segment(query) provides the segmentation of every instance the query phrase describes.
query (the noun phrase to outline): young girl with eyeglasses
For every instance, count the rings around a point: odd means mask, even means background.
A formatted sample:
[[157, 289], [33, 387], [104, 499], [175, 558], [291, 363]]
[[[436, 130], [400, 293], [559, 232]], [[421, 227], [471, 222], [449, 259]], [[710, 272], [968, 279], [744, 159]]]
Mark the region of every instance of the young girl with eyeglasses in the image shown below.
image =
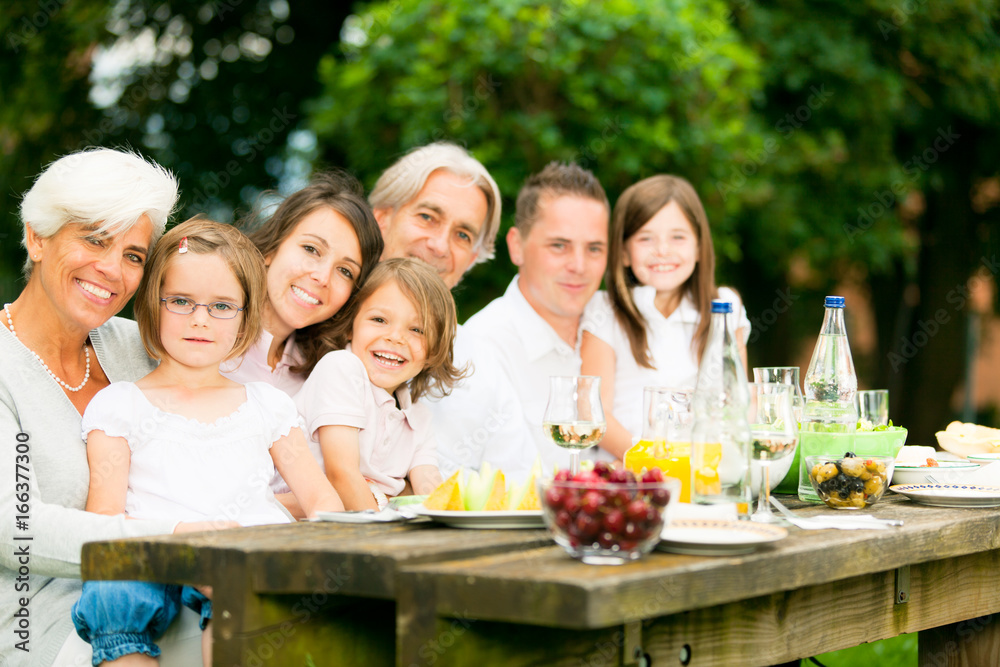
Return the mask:
[[[263, 382], [240, 384], [221, 375], [220, 362], [243, 354], [259, 338], [266, 282], [263, 258], [246, 236], [232, 226], [194, 218], [165, 233], [153, 251], [137, 293], [135, 312], [145, 349], [161, 362], [156, 369], [136, 382], [115, 382], [94, 396], [81, 420], [91, 475], [86, 511], [139, 519], [161, 518], [205, 522], [206, 529], [289, 522], [289, 518], [268, 486], [277, 467], [308, 516], [320, 510], [341, 511], [344, 506], [308, 449], [293, 402], [287, 394]], [[155, 642], [184, 604], [201, 614], [203, 631], [211, 616], [211, 603], [202, 590], [142, 582], [84, 582], [82, 597], [72, 608], [78, 634], [93, 645], [93, 665], [131, 654], [159, 655]], [[203, 653], [208, 665], [210, 634], [204, 632]]]

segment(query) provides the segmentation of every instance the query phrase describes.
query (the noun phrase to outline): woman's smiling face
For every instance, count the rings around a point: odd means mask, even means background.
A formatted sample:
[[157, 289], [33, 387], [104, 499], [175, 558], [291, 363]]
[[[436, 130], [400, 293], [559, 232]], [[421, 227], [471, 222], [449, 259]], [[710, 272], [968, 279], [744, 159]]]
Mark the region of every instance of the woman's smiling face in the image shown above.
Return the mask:
[[268, 316], [265, 325], [269, 332], [277, 338], [284, 338], [293, 331], [328, 319], [339, 311], [351, 296], [362, 267], [361, 245], [352, 226], [342, 215], [327, 207], [321, 207], [304, 216], [274, 253], [267, 258]]
[[148, 217], [142, 216], [130, 229], [113, 236], [99, 235], [89, 226], [67, 223], [53, 236], [46, 238], [29, 235], [28, 250], [36, 258], [31, 280], [39, 280], [43, 290], [60, 311], [83, 331], [88, 331], [102, 325], [123, 309], [137, 289], [144, 271], [144, 267], [151, 245], [152, 225]]

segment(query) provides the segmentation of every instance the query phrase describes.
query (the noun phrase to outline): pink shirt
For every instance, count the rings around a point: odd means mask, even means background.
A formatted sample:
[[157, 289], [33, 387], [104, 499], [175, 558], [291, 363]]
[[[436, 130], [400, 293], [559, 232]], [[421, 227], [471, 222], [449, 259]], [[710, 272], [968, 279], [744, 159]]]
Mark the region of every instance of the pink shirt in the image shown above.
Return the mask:
[[258, 341], [252, 346], [242, 358], [224, 362], [220, 366], [220, 372], [230, 379], [245, 384], [251, 382], [264, 382], [293, 397], [301, 388], [305, 380], [305, 375], [291, 372], [290, 367], [300, 365], [303, 359], [295, 344], [295, 331], [290, 335], [285, 343], [282, 357], [272, 371], [268, 363], [268, 351], [273, 340], [273, 336], [265, 330]]
[[318, 428], [329, 425], [351, 426], [359, 429], [360, 472], [366, 478], [375, 482], [384, 493], [392, 497], [402, 492], [407, 474], [419, 465], [438, 465], [429, 409], [421, 403], [411, 403], [408, 386], [400, 387], [396, 392], [400, 408], [391, 394], [371, 383], [361, 360], [348, 349], [328, 353], [320, 360], [294, 399], [300, 415], [304, 418], [311, 449], [322, 467], [323, 459], [318, 440]]

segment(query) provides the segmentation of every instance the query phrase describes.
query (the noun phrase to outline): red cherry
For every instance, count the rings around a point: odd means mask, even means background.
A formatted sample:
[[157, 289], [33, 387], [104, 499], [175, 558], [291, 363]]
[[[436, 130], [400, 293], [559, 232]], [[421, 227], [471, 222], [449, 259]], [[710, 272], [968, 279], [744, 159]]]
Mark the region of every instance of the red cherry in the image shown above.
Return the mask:
[[583, 539], [591, 538], [596, 535], [600, 527], [598, 521], [591, 515], [580, 513], [576, 518], [574, 525], [576, 529], [576, 534]]
[[564, 492], [560, 489], [553, 487], [549, 487], [545, 492], [545, 503], [551, 508], [555, 510], [560, 508], [564, 501]]
[[555, 522], [558, 527], [564, 530], [568, 529], [573, 520], [571, 514], [565, 510], [561, 510], [556, 513]]
[[624, 528], [623, 535], [627, 540], [638, 540], [643, 532], [637, 523], [632, 522], [628, 522]]
[[567, 489], [562, 504], [565, 510], [574, 516], [579, 511], [580, 505], [580, 498], [576, 491]]
[[651, 494], [651, 502], [658, 507], [665, 507], [668, 503], [670, 498], [670, 494], [668, 489], [654, 489]]
[[646, 519], [648, 507], [644, 501], [636, 499], [628, 503], [625, 510], [626, 517], [631, 521], [642, 521]]
[[604, 527], [609, 531], [617, 535], [622, 534], [626, 524], [625, 513], [618, 509], [614, 509], [607, 513], [604, 518]]
[[609, 475], [612, 471], [610, 467], [607, 462], [599, 461], [594, 464], [593, 471], [594, 473], [603, 478], [607, 479]]
[[615, 536], [611, 533], [607, 531], [602, 532], [598, 538], [598, 543], [601, 548], [607, 549], [611, 549], [617, 542]]
[[651, 468], [644, 473], [642, 477], [642, 482], [646, 483], [663, 482], [665, 478], [661, 469], [657, 468]]
[[554, 478], [555, 481], [569, 481], [571, 478], [570, 470], [566, 469], [561, 469], [556, 472]]
[[632, 474], [630, 472], [623, 470], [614, 470], [610, 472], [608, 477], [608, 481], [615, 484], [620, 484], [628, 482], [628, 474]]
[[604, 498], [603, 494], [595, 490], [588, 490], [585, 493], [581, 502], [581, 508], [583, 512], [592, 515], [596, 515], [604, 503]]

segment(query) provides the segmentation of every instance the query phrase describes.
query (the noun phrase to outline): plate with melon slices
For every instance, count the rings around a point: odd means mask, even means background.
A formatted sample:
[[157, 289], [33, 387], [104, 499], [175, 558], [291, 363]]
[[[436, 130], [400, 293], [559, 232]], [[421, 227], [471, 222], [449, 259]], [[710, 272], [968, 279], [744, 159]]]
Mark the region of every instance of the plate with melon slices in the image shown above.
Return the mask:
[[478, 471], [458, 470], [434, 490], [422, 503], [410, 505], [407, 509], [414, 513], [452, 527], [474, 529], [507, 529], [542, 528], [544, 524], [535, 482], [536, 474], [532, 474], [524, 483], [507, 485], [502, 471], [492, 470], [488, 463]]

